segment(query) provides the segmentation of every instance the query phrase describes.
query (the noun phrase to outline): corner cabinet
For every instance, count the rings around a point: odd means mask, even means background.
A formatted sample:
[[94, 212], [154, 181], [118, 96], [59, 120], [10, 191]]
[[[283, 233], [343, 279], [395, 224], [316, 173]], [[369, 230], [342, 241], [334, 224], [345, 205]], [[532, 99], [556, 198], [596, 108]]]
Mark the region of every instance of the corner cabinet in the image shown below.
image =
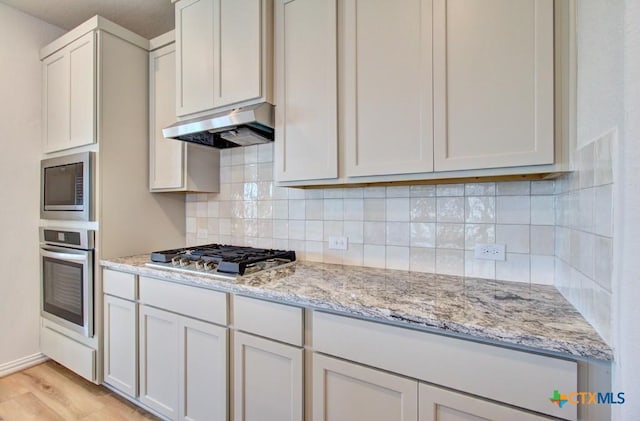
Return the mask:
[[175, 107], [176, 55], [173, 31], [150, 41], [152, 50], [149, 55], [149, 178], [149, 191], [154, 192], [219, 192], [219, 150], [191, 143], [165, 138], [162, 133], [162, 129], [174, 123], [176, 119]]
[[272, 102], [272, 0], [180, 0], [175, 5], [177, 66], [176, 89], [176, 116], [183, 116], [238, 105], [246, 105], [263, 101]]
[[555, 157], [554, 120], [555, 95], [554, 90], [554, 0], [400, 0], [392, 2], [347, 0], [276, 0], [276, 75], [277, 85], [275, 170], [276, 180], [286, 185], [340, 184], [543, 173], [558, 171], [561, 156]]
[[80, 146], [96, 143], [96, 33], [91, 31], [55, 52], [42, 60], [43, 72], [43, 143], [45, 153], [54, 152]]

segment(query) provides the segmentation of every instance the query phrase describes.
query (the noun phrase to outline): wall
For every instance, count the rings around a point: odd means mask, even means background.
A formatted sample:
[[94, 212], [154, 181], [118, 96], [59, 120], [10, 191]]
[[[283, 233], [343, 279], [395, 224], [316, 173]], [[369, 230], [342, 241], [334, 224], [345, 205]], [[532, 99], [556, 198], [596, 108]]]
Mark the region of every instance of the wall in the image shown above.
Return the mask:
[[640, 416], [640, 332], [636, 323], [640, 318], [640, 259], [638, 255], [640, 248], [640, 219], [637, 214], [640, 207], [640, 184], [637, 179], [640, 172], [640, 25], [640, 0], [626, 0], [625, 4], [624, 17], [624, 67], [624, 93], [623, 97], [624, 111], [623, 133], [618, 154], [620, 181], [616, 186], [616, 202], [617, 208], [614, 214], [614, 225], [621, 227], [616, 233], [614, 247], [613, 316], [613, 327], [614, 343], [616, 351], [613, 384], [614, 390], [624, 391], [628, 399], [625, 404], [614, 408], [614, 420], [637, 420]]
[[0, 156], [0, 194], [2, 204], [0, 212], [0, 253], [5, 263], [0, 278], [0, 332], [2, 339], [0, 349], [0, 375], [9, 370], [22, 359], [39, 352], [38, 334], [39, 330], [39, 262], [38, 253], [39, 193], [39, 161], [41, 153], [41, 84], [42, 76], [39, 58], [39, 49], [64, 32], [60, 29], [29, 16], [0, 3], [0, 63], [0, 116], [0, 142], [2, 149]]
[[[425, 186], [309, 189], [278, 188], [273, 181], [273, 145], [260, 145], [242, 148], [223, 150], [221, 154], [221, 192], [217, 194], [195, 194], [187, 196], [187, 244], [215, 242], [295, 250], [299, 259], [333, 263], [471, 276], [524, 282], [553, 283], [554, 267], [554, 183], [550, 181], [460, 184]], [[473, 247], [476, 242], [507, 244], [507, 260], [500, 262], [474, 260]], [[349, 238], [348, 251], [328, 250], [328, 241], [330, 236], [345, 236]]]

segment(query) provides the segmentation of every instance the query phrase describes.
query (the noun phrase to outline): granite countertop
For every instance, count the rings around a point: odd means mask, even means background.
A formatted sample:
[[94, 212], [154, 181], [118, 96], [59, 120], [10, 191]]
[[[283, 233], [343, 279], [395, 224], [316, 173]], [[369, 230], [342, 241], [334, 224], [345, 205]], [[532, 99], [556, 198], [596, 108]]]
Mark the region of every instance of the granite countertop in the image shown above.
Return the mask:
[[613, 360], [612, 350], [569, 302], [552, 286], [536, 285], [434, 274], [298, 261], [294, 264], [238, 278], [231, 281], [147, 267], [148, 254], [100, 261], [102, 266], [175, 282], [247, 295], [359, 317], [471, 339], [571, 357], [605, 360]]

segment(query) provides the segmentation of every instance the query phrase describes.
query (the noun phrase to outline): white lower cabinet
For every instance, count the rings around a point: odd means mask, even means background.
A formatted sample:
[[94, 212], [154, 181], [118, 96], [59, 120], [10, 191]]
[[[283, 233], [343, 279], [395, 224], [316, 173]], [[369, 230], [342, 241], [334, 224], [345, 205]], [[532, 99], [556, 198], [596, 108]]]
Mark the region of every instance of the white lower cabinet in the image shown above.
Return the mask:
[[549, 420], [554, 419], [508, 407], [492, 402], [437, 387], [424, 384], [419, 384], [419, 421], [485, 421], [489, 420], [496, 421], [508, 420], [529, 421]]
[[234, 332], [234, 421], [303, 421], [303, 349], [239, 332]]
[[313, 421], [345, 421], [356, 420], [379, 421], [418, 421], [418, 382], [414, 380], [314, 353], [313, 358], [313, 377], [312, 381]]
[[146, 306], [140, 306], [140, 401], [170, 419], [177, 420], [178, 416], [179, 395], [178, 326], [178, 315]]
[[137, 303], [111, 296], [105, 294], [104, 299], [104, 382], [111, 385], [130, 397], [136, 397], [138, 390], [137, 343]]
[[[588, 390], [604, 390], [611, 387], [590, 374], [591, 366], [572, 361], [453, 338], [294, 306], [143, 277], [105, 270], [104, 283], [104, 382], [169, 420], [244, 421], [352, 421], [440, 421], [521, 420], [526, 421], [560, 419], [571, 421], [608, 420], [609, 416], [594, 415], [573, 405], [560, 408], [547, 401], [552, 390], [578, 390], [578, 377], [589, 378]], [[42, 344], [51, 354], [70, 362], [87, 351], [45, 328]], [[93, 366], [78, 366], [75, 371], [90, 376]], [[229, 404], [234, 410], [230, 418]]]
[[179, 317], [179, 334], [180, 388], [180, 420], [207, 421], [227, 421], [228, 395], [227, 391], [228, 377], [227, 365], [228, 333], [226, 328], [184, 317]]
[[227, 329], [218, 326], [142, 305], [140, 311], [140, 401], [171, 420], [227, 420]]

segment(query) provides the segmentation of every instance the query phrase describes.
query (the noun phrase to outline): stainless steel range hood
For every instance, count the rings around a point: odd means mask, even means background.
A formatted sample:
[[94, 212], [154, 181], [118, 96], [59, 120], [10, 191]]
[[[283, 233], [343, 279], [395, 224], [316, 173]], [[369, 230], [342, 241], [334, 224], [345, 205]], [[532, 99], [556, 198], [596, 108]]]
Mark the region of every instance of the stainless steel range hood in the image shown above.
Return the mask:
[[274, 106], [267, 102], [244, 107], [225, 112], [208, 115], [202, 117], [181, 121], [163, 129], [163, 137], [201, 144], [221, 149], [241, 146], [245, 146], [271, 142], [274, 138]]

